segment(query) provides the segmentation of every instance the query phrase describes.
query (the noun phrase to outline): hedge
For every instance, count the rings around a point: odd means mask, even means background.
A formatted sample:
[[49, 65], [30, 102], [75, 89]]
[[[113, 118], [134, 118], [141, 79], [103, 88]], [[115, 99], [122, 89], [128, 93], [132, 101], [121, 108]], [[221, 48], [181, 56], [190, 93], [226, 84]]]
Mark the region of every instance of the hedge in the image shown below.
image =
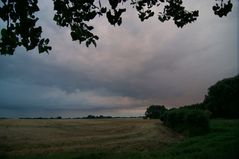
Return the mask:
[[165, 125], [175, 130], [180, 133], [182, 133], [185, 135], [192, 136], [205, 134], [209, 132], [209, 114], [207, 111], [198, 109], [186, 109], [180, 108], [182, 109], [173, 109], [168, 111], [164, 113], [164, 115], [162, 119]]

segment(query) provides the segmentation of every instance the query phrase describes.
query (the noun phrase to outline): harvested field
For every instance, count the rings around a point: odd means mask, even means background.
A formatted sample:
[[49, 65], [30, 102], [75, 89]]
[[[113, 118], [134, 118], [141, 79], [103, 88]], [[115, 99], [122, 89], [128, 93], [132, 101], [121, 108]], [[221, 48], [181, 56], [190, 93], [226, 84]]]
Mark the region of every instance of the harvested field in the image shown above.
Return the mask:
[[70, 119], [52, 120], [44, 119], [42, 120], [38, 119], [34, 120], [28, 119], [2, 119], [0, 122], [0, 154], [13, 155], [40, 154], [52, 152], [70, 152], [86, 150], [110, 150], [118, 152], [126, 150], [137, 150], [144, 151], [162, 148], [181, 139], [182, 137], [174, 132], [163, 126], [159, 120], [128, 119], [75, 119], [77, 120]]

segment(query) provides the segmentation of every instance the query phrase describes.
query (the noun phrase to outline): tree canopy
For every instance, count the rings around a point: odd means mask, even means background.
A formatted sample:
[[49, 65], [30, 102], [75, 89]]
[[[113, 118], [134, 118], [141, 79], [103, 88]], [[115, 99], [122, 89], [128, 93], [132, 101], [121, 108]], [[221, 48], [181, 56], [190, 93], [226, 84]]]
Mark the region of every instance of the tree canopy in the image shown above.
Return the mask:
[[[88, 23], [97, 17], [106, 17], [110, 24], [116, 26], [116, 25], [120, 26], [122, 22], [122, 14], [126, 12], [126, 5], [130, 5], [138, 12], [138, 16], [141, 21], [144, 21], [156, 15], [157, 15], [159, 21], [164, 22], [172, 19], [177, 27], [181, 28], [187, 24], [195, 21], [199, 15], [199, 10], [190, 11], [185, 8], [183, 4], [183, 0], [108, 0], [108, 4], [101, 3], [101, 0], [52, 0], [54, 4], [54, 8], [55, 14], [53, 19], [58, 26], [71, 28], [71, 36], [73, 41], [79, 41], [79, 43], [84, 43], [87, 47], [92, 44], [96, 47], [96, 41], [100, 38], [93, 33], [94, 27]], [[48, 52], [52, 49], [49, 45], [49, 38], [41, 38], [42, 28], [43, 27], [35, 25], [39, 19], [35, 13], [39, 11], [38, 0], [1, 0], [0, 7], [0, 15], [1, 19], [4, 23], [4, 27], [1, 29], [0, 48], [1, 55], [13, 55], [17, 47], [23, 46], [28, 51], [38, 47], [39, 53]], [[215, 0], [215, 5], [212, 7], [214, 14], [220, 17], [226, 16], [232, 9], [233, 4], [232, 4], [231, 0]]]
[[239, 116], [239, 75], [236, 76], [231, 78], [224, 79], [218, 82], [212, 86], [208, 89], [208, 93], [205, 97], [205, 99], [203, 103], [208, 110], [212, 112], [212, 117], [216, 117], [233, 118], [238, 118]]
[[167, 110], [164, 105], [152, 105], [148, 107], [145, 113], [145, 115], [147, 118], [154, 119], [162, 119], [163, 115]]

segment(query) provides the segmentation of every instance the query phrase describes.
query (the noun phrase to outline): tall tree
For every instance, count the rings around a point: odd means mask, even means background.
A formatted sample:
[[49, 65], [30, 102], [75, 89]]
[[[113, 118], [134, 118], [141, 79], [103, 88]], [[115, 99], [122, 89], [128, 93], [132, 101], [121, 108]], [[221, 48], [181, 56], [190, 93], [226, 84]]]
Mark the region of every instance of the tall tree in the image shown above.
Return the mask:
[[145, 115], [147, 118], [154, 119], [160, 119], [162, 120], [164, 114], [167, 110], [164, 105], [152, 105], [148, 107], [145, 113]]
[[229, 78], [225, 79], [218, 82], [214, 85], [212, 86], [208, 89], [208, 93], [205, 98], [204, 103], [205, 107], [212, 112], [212, 117], [218, 117], [235, 118], [239, 118], [239, 75], [236, 76], [231, 78]]

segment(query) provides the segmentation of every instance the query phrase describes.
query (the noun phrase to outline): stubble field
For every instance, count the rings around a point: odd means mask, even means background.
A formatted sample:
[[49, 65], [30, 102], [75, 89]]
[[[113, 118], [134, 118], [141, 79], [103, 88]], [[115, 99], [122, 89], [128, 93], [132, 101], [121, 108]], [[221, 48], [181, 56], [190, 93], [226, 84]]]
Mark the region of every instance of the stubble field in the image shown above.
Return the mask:
[[81, 120], [65, 119], [58, 120], [48, 119], [39, 120], [33, 119], [9, 119], [7, 120], [0, 120], [0, 153], [9, 156], [16, 155], [43, 154], [55, 152], [76, 152], [87, 150], [110, 150], [118, 152], [128, 150], [135, 150], [144, 151], [162, 148], [178, 141], [183, 137], [163, 126], [159, 120], [128, 119], [99, 119], [95, 120], [89, 119], [79, 119]]

